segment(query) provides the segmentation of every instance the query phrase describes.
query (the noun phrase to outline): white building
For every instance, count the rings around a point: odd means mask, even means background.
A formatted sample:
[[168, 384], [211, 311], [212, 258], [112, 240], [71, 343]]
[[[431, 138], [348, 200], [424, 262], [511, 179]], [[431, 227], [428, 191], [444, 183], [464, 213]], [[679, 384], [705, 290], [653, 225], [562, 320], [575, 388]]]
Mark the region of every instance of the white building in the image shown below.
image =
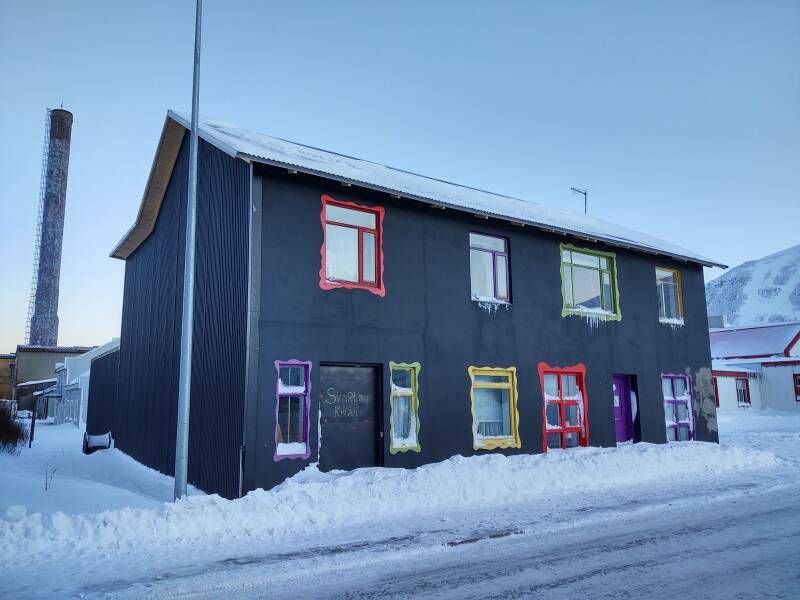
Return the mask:
[[57, 378], [54, 394], [57, 398], [55, 402], [48, 403], [48, 416], [54, 417], [56, 423], [67, 421], [74, 421], [76, 425], [85, 425], [88, 407], [89, 387], [92, 360], [118, 348], [120, 343], [118, 338], [114, 338], [109, 342], [78, 356], [65, 358], [63, 363], [58, 363], [55, 370]]
[[730, 328], [710, 329], [710, 341], [717, 406], [724, 408], [750, 407], [767, 408], [800, 412], [800, 322], [793, 322]]

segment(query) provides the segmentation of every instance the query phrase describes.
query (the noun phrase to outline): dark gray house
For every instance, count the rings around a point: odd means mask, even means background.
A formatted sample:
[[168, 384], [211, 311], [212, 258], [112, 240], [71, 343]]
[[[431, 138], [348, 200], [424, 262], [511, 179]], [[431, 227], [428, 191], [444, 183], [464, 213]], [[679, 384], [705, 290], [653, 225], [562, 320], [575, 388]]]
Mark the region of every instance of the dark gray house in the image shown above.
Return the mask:
[[[204, 119], [200, 128], [196, 277], [190, 439], [189, 481], [202, 489], [233, 498], [258, 487], [272, 487], [314, 461], [324, 470], [370, 466], [413, 467], [451, 457], [485, 452], [532, 453], [589, 445], [717, 439], [702, 267], [718, 264], [673, 244], [593, 218], [437, 180]], [[111, 255], [127, 262], [120, 350], [93, 366], [88, 434], [112, 432], [117, 447], [162, 473], [173, 474], [188, 156], [187, 117], [169, 112], [136, 222]]]

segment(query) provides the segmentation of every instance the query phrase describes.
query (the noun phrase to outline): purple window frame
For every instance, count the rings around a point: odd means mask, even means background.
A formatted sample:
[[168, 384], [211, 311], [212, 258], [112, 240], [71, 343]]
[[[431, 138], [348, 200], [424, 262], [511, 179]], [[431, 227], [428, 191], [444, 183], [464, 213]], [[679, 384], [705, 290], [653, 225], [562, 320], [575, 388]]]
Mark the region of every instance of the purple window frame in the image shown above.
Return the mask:
[[[312, 363], [309, 361], [302, 361], [295, 359], [287, 360], [274, 360], [277, 378], [276, 383], [275, 422], [275, 448], [273, 459], [276, 462], [284, 459], [295, 458], [308, 459], [310, 456], [310, 444], [309, 440], [310, 426], [309, 412], [310, 408], [311, 388], [311, 373]], [[278, 454], [279, 434], [279, 419], [280, 397], [297, 397], [301, 395], [304, 399], [303, 416], [303, 424], [305, 453], [287, 454]], [[292, 394], [285, 394], [280, 392], [280, 369], [287, 366], [292, 367], [296, 367], [300, 366], [304, 368], [304, 378], [305, 390], [304, 394], [290, 393]]]
[[[504, 252], [492, 250], [477, 246], [473, 246], [470, 238], [469, 248], [470, 252], [473, 250], [492, 254], [493, 296], [496, 300], [507, 302], [511, 302], [510, 269], [509, 240], [504, 237], [477, 231], [470, 231], [470, 236], [473, 234], [491, 238], [502, 241], [504, 246]], [[497, 261], [497, 256], [504, 256], [506, 263], [506, 270], [505, 275], [507, 296], [501, 298], [498, 294], [498, 284]]]
[[[692, 380], [691, 376], [671, 373], [666, 374], [662, 373], [661, 380], [670, 380], [672, 393], [672, 398], [663, 398], [664, 405], [670, 404], [673, 410], [673, 420], [674, 425], [666, 425], [666, 412], [665, 415], [665, 429], [673, 429], [675, 433], [675, 441], [692, 441], [694, 438], [694, 424], [692, 408], [693, 408], [693, 395]], [[675, 389], [675, 380], [682, 379], [685, 381], [686, 387], [689, 397], [688, 401], [681, 400], [676, 398]], [[687, 423], [677, 421], [677, 404], [686, 404], [689, 418]], [[678, 433], [678, 429], [688, 429], [688, 436], [687, 440], [680, 440]], [[663, 395], [663, 382], [662, 384], [662, 397]]]

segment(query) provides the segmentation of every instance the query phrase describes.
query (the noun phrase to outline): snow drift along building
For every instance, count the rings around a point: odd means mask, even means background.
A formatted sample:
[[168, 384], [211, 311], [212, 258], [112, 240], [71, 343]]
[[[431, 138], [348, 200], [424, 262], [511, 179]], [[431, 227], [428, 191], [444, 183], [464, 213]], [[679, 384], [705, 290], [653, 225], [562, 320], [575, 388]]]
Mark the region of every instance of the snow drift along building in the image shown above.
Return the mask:
[[[702, 267], [717, 263], [671, 243], [593, 218], [430, 178], [244, 130], [206, 119], [200, 125], [197, 241], [189, 473], [190, 483], [231, 498], [258, 487], [271, 487], [315, 461], [324, 470], [372, 466], [413, 467], [463, 453], [533, 453], [587, 445], [608, 446], [631, 441], [717, 440]], [[173, 474], [188, 156], [187, 117], [168, 113], [137, 220], [111, 255], [127, 262], [120, 348], [92, 365], [88, 434], [113, 433], [117, 447], [164, 473]]]

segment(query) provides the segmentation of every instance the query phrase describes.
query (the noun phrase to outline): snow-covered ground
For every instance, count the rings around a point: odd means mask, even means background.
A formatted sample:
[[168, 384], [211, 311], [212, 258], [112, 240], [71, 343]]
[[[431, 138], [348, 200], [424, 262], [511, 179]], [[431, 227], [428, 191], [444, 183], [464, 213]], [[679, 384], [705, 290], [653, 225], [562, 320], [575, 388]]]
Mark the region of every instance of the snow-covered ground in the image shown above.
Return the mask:
[[[363, 469], [350, 473], [322, 474], [310, 468], [272, 491], [259, 491], [232, 502], [213, 496], [196, 495], [176, 504], [158, 502], [169, 495], [172, 480], [144, 468], [115, 450], [83, 456], [77, 446], [60, 455], [59, 446], [74, 440], [59, 427], [37, 429], [38, 456], [0, 457], [0, 531], [0, 576], [6, 597], [273, 597], [277, 594], [300, 598], [347, 597], [619, 597], [677, 596], [690, 593], [704, 597], [797, 597], [800, 592], [800, 476], [800, 416], [743, 411], [720, 414], [722, 444], [625, 445], [615, 449], [588, 448], [509, 458], [494, 454], [449, 460], [415, 470]], [[62, 497], [27, 496], [37, 480], [44, 490], [44, 465], [59, 459], [65, 482], [94, 501]], [[13, 461], [27, 462], [42, 469], [15, 493], [6, 493]], [[37, 564], [35, 581], [25, 566]], [[58, 471], [47, 494], [58, 489]], [[104, 501], [110, 510], [93, 513]], [[52, 512], [64, 500], [63, 512]]]

